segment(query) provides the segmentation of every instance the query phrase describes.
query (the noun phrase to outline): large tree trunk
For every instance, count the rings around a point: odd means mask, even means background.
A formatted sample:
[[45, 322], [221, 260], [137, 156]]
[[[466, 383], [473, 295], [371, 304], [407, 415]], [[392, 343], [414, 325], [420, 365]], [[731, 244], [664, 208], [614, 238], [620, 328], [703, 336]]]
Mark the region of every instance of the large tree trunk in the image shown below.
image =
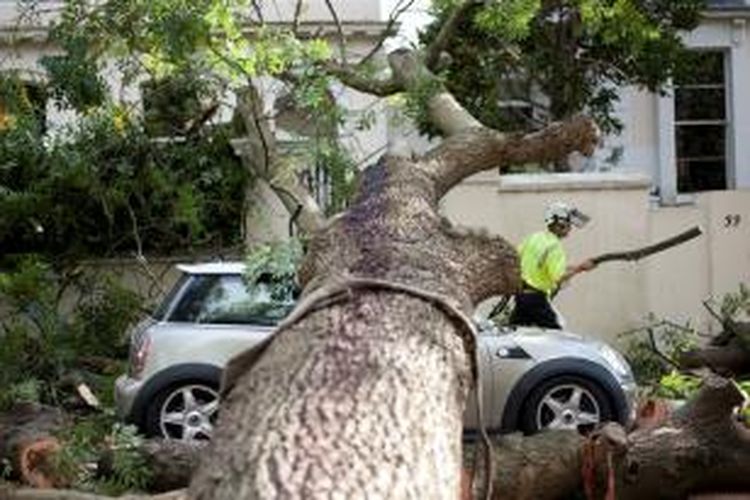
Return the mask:
[[[334, 491], [344, 498], [455, 498], [459, 493], [462, 417], [467, 393], [472, 383], [472, 341], [456, 317], [466, 312], [475, 298], [494, 287], [514, 287], [515, 251], [501, 239], [482, 236], [460, 238], [437, 216], [433, 185], [427, 173], [405, 160], [391, 157], [366, 171], [360, 199], [348, 213], [334, 221], [311, 242], [310, 252], [300, 272], [303, 282], [312, 282], [305, 295], [323, 294], [320, 302], [307, 305], [307, 313], [280, 331], [251, 370], [239, 379], [225, 402], [210, 453], [192, 483], [191, 495], [198, 498], [328, 498]], [[352, 278], [374, 280], [372, 286], [352, 287], [351, 292], [326, 296], [325, 290], [343, 286]]]
[[[226, 402], [212, 452], [193, 482], [192, 494], [197, 498], [327, 498], [333, 490], [343, 498], [455, 498], [459, 490], [457, 471], [460, 467], [462, 404], [470, 383], [468, 358], [452, 324], [441, 312], [422, 300], [392, 293], [361, 292], [344, 304], [310, 314], [305, 320], [281, 333], [252, 371], [240, 381]], [[414, 325], [406, 331], [402, 324]]]
[[[242, 374], [224, 403], [212, 446], [190, 486], [192, 498], [378, 498], [456, 498], [459, 493], [462, 415], [475, 368], [475, 341], [470, 318], [475, 304], [489, 296], [514, 292], [520, 285], [516, 251], [500, 237], [457, 230], [438, 215], [438, 203], [451, 187], [475, 172], [501, 165], [536, 160], [577, 150], [590, 151], [598, 133], [590, 120], [576, 119], [528, 136], [507, 136], [485, 129], [466, 114], [449, 94], [440, 91], [431, 99], [430, 112], [451, 137], [426, 157], [414, 159], [386, 156], [363, 172], [357, 199], [346, 213], [333, 219], [314, 234], [299, 273], [305, 291], [301, 304], [262, 352], [238, 358], [261, 359], [240, 369], [232, 362], [232, 374]], [[418, 85], [417, 79], [432, 76], [415, 68], [408, 53], [398, 53], [391, 60], [402, 69], [403, 86]]]

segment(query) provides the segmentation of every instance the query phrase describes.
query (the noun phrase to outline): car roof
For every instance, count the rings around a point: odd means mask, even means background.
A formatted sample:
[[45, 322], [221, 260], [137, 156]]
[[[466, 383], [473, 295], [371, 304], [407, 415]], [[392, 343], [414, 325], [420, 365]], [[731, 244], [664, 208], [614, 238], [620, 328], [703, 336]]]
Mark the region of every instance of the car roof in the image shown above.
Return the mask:
[[190, 264], [177, 264], [177, 269], [187, 274], [244, 274], [246, 267], [243, 262], [235, 261], [226, 261], [224, 262], [213, 262]]

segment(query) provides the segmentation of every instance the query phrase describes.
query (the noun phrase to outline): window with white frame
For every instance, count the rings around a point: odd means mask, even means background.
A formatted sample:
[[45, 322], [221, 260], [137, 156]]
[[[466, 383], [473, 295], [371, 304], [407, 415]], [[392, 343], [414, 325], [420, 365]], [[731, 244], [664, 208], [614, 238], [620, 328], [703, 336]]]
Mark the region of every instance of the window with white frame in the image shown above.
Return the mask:
[[691, 55], [691, 62], [688, 66], [689, 70], [675, 78], [674, 95], [675, 137], [677, 177], [677, 192], [686, 193], [711, 190], [722, 190], [727, 188], [729, 115], [727, 107], [726, 62], [725, 52], [718, 50], [694, 50]]

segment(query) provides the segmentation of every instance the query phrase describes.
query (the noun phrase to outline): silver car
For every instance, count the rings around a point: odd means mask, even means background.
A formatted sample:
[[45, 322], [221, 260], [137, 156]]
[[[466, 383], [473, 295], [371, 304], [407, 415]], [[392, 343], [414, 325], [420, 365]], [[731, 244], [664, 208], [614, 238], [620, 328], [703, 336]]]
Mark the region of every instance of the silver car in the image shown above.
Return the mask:
[[[261, 282], [250, 287], [243, 278], [243, 263], [224, 262], [178, 266], [182, 276], [153, 315], [136, 326], [132, 332], [128, 372], [116, 380], [115, 396], [118, 413], [125, 421], [135, 424], [147, 435], [186, 440], [210, 439], [219, 405], [218, 389], [223, 368], [230, 358], [267, 337], [293, 306], [293, 301], [275, 300], [267, 285]], [[533, 433], [545, 428], [588, 430], [600, 422], [611, 420], [626, 423], [631, 417], [635, 382], [629, 365], [617, 351], [604, 343], [562, 331], [533, 328], [497, 328], [487, 321], [478, 321], [484, 421], [489, 431]], [[469, 432], [477, 427], [476, 404], [467, 405], [465, 427]]]

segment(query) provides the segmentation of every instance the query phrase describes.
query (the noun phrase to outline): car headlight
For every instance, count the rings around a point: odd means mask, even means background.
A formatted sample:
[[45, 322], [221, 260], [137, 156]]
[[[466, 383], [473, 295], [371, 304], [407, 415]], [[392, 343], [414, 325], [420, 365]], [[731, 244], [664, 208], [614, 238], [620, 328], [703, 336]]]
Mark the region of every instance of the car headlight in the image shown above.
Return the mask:
[[608, 345], [602, 343], [599, 347], [599, 353], [611, 367], [615, 372], [619, 376], [626, 379], [633, 379], [632, 371], [628, 363], [620, 353]]

